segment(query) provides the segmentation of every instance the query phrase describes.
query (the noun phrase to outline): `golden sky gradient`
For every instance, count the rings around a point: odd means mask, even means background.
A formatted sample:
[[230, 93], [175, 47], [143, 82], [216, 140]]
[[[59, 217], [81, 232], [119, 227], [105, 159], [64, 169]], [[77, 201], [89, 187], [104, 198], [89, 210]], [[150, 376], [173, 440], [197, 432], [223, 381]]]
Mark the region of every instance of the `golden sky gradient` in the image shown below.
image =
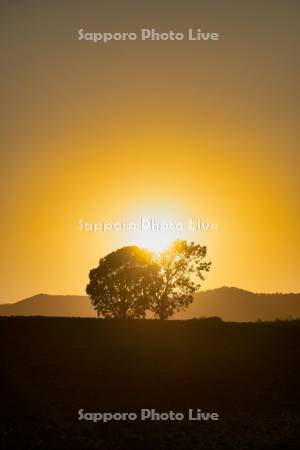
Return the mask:
[[[296, 96], [298, 90], [297, 71], [296, 30], [297, 2], [288, 0], [282, 10], [280, 2], [236, 2], [167, 2], [163, 6], [158, 2], [95, 2], [63, 1], [56, 5], [31, 1], [26, 5], [20, 2], [2, 7], [1, 44], [3, 69], [1, 76], [1, 189], [3, 193], [1, 205], [1, 302], [11, 302], [37, 293], [84, 294], [89, 269], [96, 266], [100, 257], [121, 246], [141, 242], [133, 233], [91, 233], [79, 231], [78, 220], [107, 222], [136, 220], [141, 217], [154, 215], [175, 221], [195, 217], [218, 223], [218, 231], [179, 235], [207, 245], [212, 268], [202, 288], [212, 288], [224, 285], [235, 286], [256, 291], [300, 291], [299, 264], [299, 153], [296, 121], [299, 117]], [[117, 42], [107, 45], [77, 41], [77, 30], [83, 27], [92, 31], [136, 31], [145, 26], [182, 31], [192, 26], [219, 32], [222, 40], [216, 42]]]

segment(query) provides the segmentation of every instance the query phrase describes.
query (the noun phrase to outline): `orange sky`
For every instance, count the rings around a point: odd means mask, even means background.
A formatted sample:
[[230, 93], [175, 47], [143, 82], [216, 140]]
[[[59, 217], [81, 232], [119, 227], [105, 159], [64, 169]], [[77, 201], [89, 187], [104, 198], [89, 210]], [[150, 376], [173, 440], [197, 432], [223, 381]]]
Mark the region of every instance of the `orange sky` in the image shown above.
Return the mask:
[[[256, 291], [299, 291], [299, 180], [296, 121], [298, 112], [295, 97], [298, 87], [296, 79], [296, 2], [290, 0], [282, 7], [274, 0], [271, 9], [259, 2], [241, 6], [239, 2], [229, 2], [234, 14], [220, 2], [170, 2], [162, 7], [158, 2], [134, 2], [126, 7], [98, 2], [61, 2], [60, 6], [32, 4], [26, 11], [21, 3], [2, 7], [1, 48], [3, 55], [1, 120], [2, 136], [0, 187], [4, 198], [1, 204], [1, 302], [11, 302], [40, 292], [84, 294], [89, 268], [95, 267], [100, 257], [122, 245], [140, 243], [143, 239], [133, 233], [92, 233], [79, 231], [78, 220], [108, 222], [137, 220], [141, 217], [154, 215], [175, 221], [195, 217], [218, 223], [218, 232], [184, 233], [179, 236], [208, 245], [208, 256], [213, 264], [203, 288], [231, 285]], [[221, 34], [219, 42], [116, 42], [108, 46], [77, 41], [76, 31], [83, 26], [93, 31], [136, 31], [148, 24], [164, 30], [198, 26]]]

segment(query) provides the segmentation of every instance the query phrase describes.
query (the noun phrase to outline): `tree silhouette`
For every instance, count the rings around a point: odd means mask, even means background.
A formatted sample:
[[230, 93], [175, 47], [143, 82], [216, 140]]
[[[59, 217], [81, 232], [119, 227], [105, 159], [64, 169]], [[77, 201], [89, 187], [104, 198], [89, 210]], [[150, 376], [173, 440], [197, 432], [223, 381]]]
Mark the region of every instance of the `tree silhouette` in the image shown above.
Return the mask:
[[128, 246], [111, 253], [100, 259], [98, 267], [90, 271], [89, 275], [90, 281], [87, 286], [86, 290], [99, 317], [101, 315], [106, 318], [144, 318], [146, 310], [153, 295], [153, 289], [154, 285], [153, 280], [157, 280], [159, 268], [154, 261], [150, 252], [140, 249], [135, 246]]
[[86, 290], [98, 315], [107, 318], [145, 318], [146, 310], [153, 312], [155, 317], [164, 320], [172, 316], [175, 312], [186, 308], [193, 300], [193, 295], [200, 287], [199, 280], [204, 280], [203, 272], [210, 270], [211, 263], [203, 261], [207, 252], [207, 247], [178, 240], [173, 242], [168, 249], [155, 256], [149, 251], [133, 246], [124, 247], [101, 258], [98, 267], [90, 271], [89, 276], [90, 280]]
[[189, 244], [185, 241], [178, 240], [173, 242], [169, 248], [158, 256], [157, 262], [160, 267], [159, 276], [155, 284], [155, 292], [150, 304], [150, 309], [156, 317], [164, 320], [171, 316], [176, 312], [186, 308], [193, 300], [193, 295], [200, 287], [199, 280], [204, 280], [203, 272], [208, 272], [212, 262], [203, 262], [207, 252], [206, 246], [197, 245], [192, 242]]

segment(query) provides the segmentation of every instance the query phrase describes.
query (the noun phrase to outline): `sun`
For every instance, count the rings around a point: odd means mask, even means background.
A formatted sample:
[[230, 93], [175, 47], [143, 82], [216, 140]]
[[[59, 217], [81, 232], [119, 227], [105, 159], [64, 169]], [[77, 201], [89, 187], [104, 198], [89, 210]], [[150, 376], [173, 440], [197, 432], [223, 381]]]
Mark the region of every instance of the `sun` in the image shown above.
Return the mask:
[[158, 232], [139, 232], [135, 234], [134, 240], [137, 245], [142, 248], [153, 251], [153, 252], [158, 253], [168, 248], [172, 241], [176, 240], [176, 237], [167, 232], [162, 232], [156, 231]]
[[139, 218], [139, 229], [135, 232], [134, 237], [135, 245], [158, 253], [168, 248], [173, 241], [177, 239], [182, 238], [184, 230], [184, 225], [183, 221], [178, 219], [178, 216], [174, 217], [172, 214], [155, 210], [157, 211], [148, 211]]
[[158, 199], [146, 200], [146, 197], [143, 202], [131, 206], [126, 213], [126, 221], [137, 224], [137, 228], [130, 232], [126, 233], [122, 242], [123, 245], [135, 245], [141, 248], [149, 250], [153, 252], [158, 253], [168, 248], [172, 242], [178, 239], [183, 239], [188, 240], [188, 229], [187, 225], [189, 216], [178, 200], [175, 201], [171, 199], [165, 200]]

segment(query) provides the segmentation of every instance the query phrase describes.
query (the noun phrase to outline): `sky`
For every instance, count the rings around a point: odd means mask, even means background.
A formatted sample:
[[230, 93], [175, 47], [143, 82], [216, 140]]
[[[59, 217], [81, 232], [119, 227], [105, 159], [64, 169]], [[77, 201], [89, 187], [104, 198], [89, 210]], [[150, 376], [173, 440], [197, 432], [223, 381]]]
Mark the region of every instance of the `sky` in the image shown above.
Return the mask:
[[[1, 286], [0, 303], [8, 303], [40, 293], [59, 294], [84, 294], [90, 269], [97, 266], [99, 258], [124, 245], [159, 247], [176, 237], [206, 245], [212, 268], [201, 288], [208, 289], [226, 285], [262, 292], [300, 292], [299, 259], [300, 192], [298, 135], [299, 109], [299, 61], [296, 32], [300, 6], [298, 1], [170, 1], [26, 1], [1, 1], [0, 11], [1, 89], [0, 119], [1, 135]], [[220, 33], [219, 41], [116, 41], [105, 44], [78, 40], [78, 29], [95, 32], [137, 32], [143, 28], [154, 28], [162, 32], [173, 30], [186, 33], [189, 28]], [[104, 233], [80, 230], [79, 223], [108, 223], [138, 221], [143, 217], [185, 223], [190, 218], [200, 218], [207, 223], [217, 223], [218, 230], [144, 233], [112, 231]]]

